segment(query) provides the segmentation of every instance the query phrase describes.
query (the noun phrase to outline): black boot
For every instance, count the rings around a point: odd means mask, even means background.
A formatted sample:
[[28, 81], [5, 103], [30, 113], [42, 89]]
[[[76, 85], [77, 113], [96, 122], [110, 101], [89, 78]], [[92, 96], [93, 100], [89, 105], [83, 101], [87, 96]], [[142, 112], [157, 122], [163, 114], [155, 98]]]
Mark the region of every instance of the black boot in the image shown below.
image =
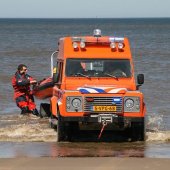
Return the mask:
[[34, 109], [32, 112], [33, 115], [39, 116], [39, 113], [37, 109]]
[[28, 114], [29, 112], [29, 111], [28, 107], [22, 107], [21, 110], [21, 114], [24, 115]]

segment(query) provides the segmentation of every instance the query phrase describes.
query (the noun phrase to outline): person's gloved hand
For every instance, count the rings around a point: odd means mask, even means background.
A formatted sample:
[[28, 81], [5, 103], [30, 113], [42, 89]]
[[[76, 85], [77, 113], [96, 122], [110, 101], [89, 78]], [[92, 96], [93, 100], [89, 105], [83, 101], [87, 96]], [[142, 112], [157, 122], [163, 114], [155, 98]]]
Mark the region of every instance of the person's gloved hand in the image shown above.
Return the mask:
[[37, 84], [37, 81], [36, 80], [32, 80], [31, 79], [30, 84], [33, 85]]

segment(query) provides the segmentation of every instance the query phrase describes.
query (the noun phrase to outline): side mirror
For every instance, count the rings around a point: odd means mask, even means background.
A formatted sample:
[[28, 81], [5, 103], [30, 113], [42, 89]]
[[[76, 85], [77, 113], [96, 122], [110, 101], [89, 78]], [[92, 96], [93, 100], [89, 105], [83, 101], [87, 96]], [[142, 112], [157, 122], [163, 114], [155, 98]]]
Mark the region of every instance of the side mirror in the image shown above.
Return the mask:
[[144, 84], [144, 74], [138, 74], [137, 77], [137, 81], [138, 85], [137, 86], [137, 91], [141, 85]]
[[144, 84], [144, 74], [138, 74], [137, 77], [137, 83], [140, 85]]

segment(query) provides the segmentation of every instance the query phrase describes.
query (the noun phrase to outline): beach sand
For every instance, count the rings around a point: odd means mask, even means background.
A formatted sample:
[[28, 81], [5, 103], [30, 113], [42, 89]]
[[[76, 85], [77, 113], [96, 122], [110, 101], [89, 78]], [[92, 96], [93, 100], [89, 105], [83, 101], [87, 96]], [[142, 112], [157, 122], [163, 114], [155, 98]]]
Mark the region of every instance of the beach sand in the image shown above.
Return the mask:
[[0, 170], [58, 170], [56, 169], [63, 170], [76, 170], [93, 169], [93, 170], [97, 169], [104, 170], [169, 170], [170, 160], [170, 159], [152, 158], [108, 158], [105, 157], [101, 158], [16, 158], [4, 159], [0, 159]]

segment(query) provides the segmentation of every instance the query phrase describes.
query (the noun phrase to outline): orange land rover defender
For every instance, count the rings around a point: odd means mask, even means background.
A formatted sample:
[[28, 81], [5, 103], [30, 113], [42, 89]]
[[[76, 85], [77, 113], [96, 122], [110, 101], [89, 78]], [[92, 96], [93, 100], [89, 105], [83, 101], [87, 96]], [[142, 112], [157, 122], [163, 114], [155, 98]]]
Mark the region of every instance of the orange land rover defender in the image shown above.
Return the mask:
[[[79, 129], [81, 125], [89, 127], [94, 124], [98, 126], [101, 131], [105, 128], [114, 128], [126, 131], [129, 136], [132, 140], [144, 140], [145, 134], [145, 107], [143, 94], [139, 91], [139, 87], [144, 83], [144, 75], [142, 74], [137, 75], [137, 85], [135, 81], [133, 61], [129, 42], [127, 38], [110, 36], [101, 36], [101, 30], [97, 29], [94, 32], [93, 36], [64, 37], [59, 40], [58, 47], [58, 51], [54, 53], [51, 58], [51, 68], [53, 76], [53, 81], [54, 85], [52, 89], [53, 93], [50, 101], [51, 123], [53, 127], [57, 121], [57, 140], [60, 141], [68, 140], [72, 133]], [[57, 56], [55, 65], [53, 60], [54, 56]]]

